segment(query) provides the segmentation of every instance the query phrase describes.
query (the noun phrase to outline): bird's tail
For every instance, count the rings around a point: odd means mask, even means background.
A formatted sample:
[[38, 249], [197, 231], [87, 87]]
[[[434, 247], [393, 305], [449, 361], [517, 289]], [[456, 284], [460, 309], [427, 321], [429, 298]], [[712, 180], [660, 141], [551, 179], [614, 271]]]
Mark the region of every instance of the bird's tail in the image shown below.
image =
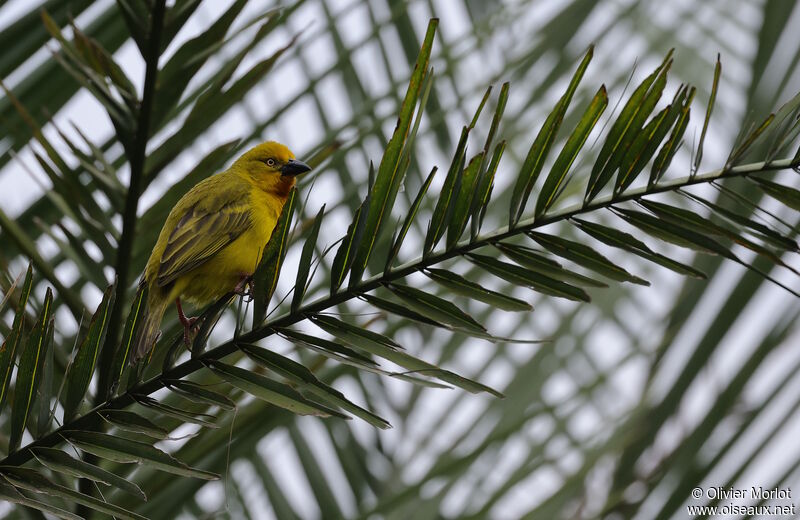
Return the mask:
[[138, 328], [134, 344], [132, 349], [131, 364], [135, 364], [148, 355], [159, 338], [161, 334], [160, 325], [165, 311], [168, 305], [168, 301], [161, 301], [162, 299], [149, 297], [143, 313], [143, 321]]

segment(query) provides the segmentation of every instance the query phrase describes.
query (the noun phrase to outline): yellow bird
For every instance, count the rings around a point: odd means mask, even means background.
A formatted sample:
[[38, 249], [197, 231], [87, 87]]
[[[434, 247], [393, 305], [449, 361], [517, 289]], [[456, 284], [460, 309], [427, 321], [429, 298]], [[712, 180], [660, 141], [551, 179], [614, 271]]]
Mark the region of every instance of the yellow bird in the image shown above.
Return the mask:
[[164, 312], [171, 302], [175, 302], [180, 320], [184, 326], [184, 339], [188, 343], [194, 318], [186, 318], [181, 305], [181, 298], [197, 305], [204, 305], [231, 292], [241, 293], [254, 272], [298, 174], [310, 171], [310, 167], [296, 158], [287, 147], [277, 142], [269, 141], [260, 144], [246, 152], [225, 171], [201, 181], [179, 200], [168, 216], [145, 268], [140, 284], [149, 290], [143, 321], [136, 338], [132, 359], [133, 364], [146, 356], [160, 336], [160, 327]]

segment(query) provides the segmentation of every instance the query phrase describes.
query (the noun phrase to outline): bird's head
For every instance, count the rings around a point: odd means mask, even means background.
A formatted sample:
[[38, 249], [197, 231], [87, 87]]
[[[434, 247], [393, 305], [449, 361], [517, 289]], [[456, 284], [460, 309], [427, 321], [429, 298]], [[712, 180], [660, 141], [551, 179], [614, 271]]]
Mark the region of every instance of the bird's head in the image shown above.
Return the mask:
[[310, 166], [296, 159], [293, 153], [283, 144], [272, 141], [266, 141], [252, 148], [245, 153], [234, 163], [234, 167], [245, 172], [266, 191], [271, 192], [287, 193], [290, 188], [294, 185], [296, 176], [311, 170]]

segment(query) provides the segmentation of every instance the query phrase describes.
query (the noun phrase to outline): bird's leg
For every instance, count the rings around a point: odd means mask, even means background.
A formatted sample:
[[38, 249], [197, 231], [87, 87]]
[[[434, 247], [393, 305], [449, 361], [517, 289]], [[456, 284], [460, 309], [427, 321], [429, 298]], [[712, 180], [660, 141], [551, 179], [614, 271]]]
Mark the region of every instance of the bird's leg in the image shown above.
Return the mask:
[[191, 344], [192, 330], [195, 324], [198, 319], [197, 317], [186, 317], [183, 311], [181, 303], [180, 298], [176, 298], [175, 302], [176, 304], [179, 319], [182, 324], [184, 328], [184, 342], [188, 348]]
[[252, 301], [253, 297], [253, 279], [252, 275], [248, 274], [241, 274], [239, 280], [233, 290], [234, 294], [241, 296], [250, 298], [246, 301]]

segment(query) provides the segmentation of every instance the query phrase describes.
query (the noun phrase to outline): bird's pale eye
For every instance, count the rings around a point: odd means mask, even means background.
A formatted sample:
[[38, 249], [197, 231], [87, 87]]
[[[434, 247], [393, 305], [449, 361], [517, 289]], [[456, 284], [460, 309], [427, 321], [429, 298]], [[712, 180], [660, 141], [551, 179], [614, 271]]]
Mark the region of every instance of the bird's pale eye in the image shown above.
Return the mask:
[[276, 163], [275, 159], [271, 158], [268, 158], [265, 162], [267, 166], [272, 167], [273, 167], [277, 164]]

